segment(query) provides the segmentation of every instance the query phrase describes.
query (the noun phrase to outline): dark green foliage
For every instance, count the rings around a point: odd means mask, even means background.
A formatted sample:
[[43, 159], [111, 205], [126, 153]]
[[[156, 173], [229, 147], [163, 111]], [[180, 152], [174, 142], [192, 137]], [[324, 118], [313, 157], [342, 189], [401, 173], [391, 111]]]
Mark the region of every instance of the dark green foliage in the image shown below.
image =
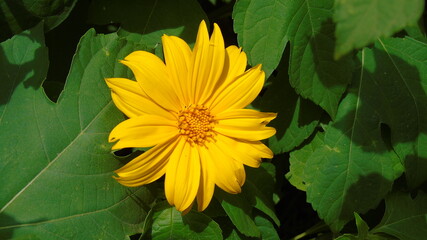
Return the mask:
[[[4, 0], [0, 5], [0, 119], [0, 239], [130, 239], [178, 239], [292, 239], [379, 239], [426, 239], [427, 135], [427, 41], [425, 29], [426, 18], [423, 0], [238, 0], [161, 1], [149, 0], [94, 0], [89, 2], [73, 0]], [[262, 64], [267, 76], [266, 87], [250, 107], [266, 112], [278, 112], [278, 117], [269, 124], [278, 130], [266, 143], [276, 155], [272, 162], [265, 161], [259, 169], [246, 168], [246, 182], [240, 194], [232, 195], [217, 188], [210, 206], [201, 214], [194, 209], [183, 216], [165, 201], [162, 179], [149, 185], [137, 188], [123, 187], [112, 178], [113, 171], [138, 153], [128, 149], [125, 157], [115, 157], [107, 140], [110, 130], [125, 117], [113, 104], [104, 77], [133, 77], [129, 70], [118, 62], [133, 50], [147, 50], [162, 57], [161, 35], [178, 35], [192, 45], [202, 18], [212, 27], [212, 22], [219, 22], [227, 45], [237, 42], [248, 55], [249, 65]], [[68, 66], [55, 67], [64, 62], [72, 62], [68, 72]], [[54, 37], [66, 32], [60, 42]], [[77, 43], [81, 31], [87, 31]]]

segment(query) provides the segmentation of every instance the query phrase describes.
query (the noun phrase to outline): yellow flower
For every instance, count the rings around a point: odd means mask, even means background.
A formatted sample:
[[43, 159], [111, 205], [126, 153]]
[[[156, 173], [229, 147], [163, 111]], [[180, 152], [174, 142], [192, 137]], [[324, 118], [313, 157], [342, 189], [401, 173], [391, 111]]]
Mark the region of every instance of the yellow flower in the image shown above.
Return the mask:
[[244, 108], [254, 100], [263, 87], [265, 76], [260, 64], [246, 71], [247, 59], [245, 53], [235, 46], [224, 47], [224, 42], [221, 31], [216, 24], [210, 38], [204, 21], [201, 21], [193, 51], [180, 37], [162, 35], [163, 48], [165, 63], [154, 54], [143, 51], [136, 51], [130, 54], [121, 62], [133, 71], [136, 81], [120, 78], [105, 79], [112, 92], [112, 98], [117, 107], [130, 118], [115, 127], [108, 138], [110, 142], [117, 142], [111, 149], [153, 147], [115, 171], [117, 181], [126, 186], [134, 187], [150, 183], [165, 175], [165, 194], [168, 202], [180, 211], [188, 211], [196, 198], [199, 211], [203, 211], [209, 204], [213, 196], [215, 185], [230, 193], [239, 193], [245, 180], [244, 165], [259, 167], [262, 158], [272, 158], [273, 154], [260, 140], [268, 138], [275, 134], [275, 129], [265, 125], [276, 117], [276, 113], [266, 113]]

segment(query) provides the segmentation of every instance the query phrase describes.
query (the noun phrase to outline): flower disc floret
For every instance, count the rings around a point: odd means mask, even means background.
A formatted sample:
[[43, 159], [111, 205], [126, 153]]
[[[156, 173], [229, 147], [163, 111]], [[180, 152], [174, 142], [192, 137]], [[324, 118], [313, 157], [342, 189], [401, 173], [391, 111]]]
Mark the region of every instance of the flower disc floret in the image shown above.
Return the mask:
[[178, 126], [180, 134], [187, 136], [187, 140], [190, 144], [194, 144], [203, 145], [206, 140], [213, 137], [213, 130], [215, 121], [208, 108], [202, 105], [196, 105], [187, 107], [180, 111], [178, 118]]

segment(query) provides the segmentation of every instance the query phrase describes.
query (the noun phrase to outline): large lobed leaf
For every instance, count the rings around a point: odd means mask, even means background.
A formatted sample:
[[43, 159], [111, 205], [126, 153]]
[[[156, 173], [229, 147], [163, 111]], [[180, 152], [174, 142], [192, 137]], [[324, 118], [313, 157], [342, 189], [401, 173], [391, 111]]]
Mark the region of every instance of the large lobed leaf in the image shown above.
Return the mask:
[[48, 63], [47, 51], [44, 45], [43, 30], [40, 25], [34, 29], [16, 36], [0, 45], [2, 49], [0, 71], [1, 96], [0, 115], [0, 178], [2, 183], [0, 201], [0, 238], [5, 239], [11, 238], [68, 239], [124, 239], [130, 234], [143, 231], [141, 224], [154, 199], [149, 188], [130, 189], [120, 185], [112, 177], [113, 171], [121, 165], [110, 153], [111, 145], [107, 143], [109, 131], [119, 122], [123, 120], [123, 116], [112, 103], [109, 90], [104, 81], [104, 77], [126, 76], [128, 70], [116, 61], [127, 55], [135, 47], [119, 40], [115, 34], [107, 35], [96, 35], [92, 29], [82, 38], [72, 64], [65, 88], [57, 103], [51, 102], [44, 93], [41, 84], [45, 77]]
[[385, 116], [383, 122], [390, 126], [391, 130], [391, 142], [395, 151], [403, 162], [405, 167], [405, 175], [408, 184], [411, 188], [415, 188], [427, 181], [427, 84], [427, 44], [418, 41], [411, 38], [400, 39], [396, 38], [392, 39], [385, 39], [376, 43], [376, 50], [375, 57], [377, 64], [375, 74], [368, 76], [375, 79], [381, 87], [377, 89], [377, 92], [384, 92], [384, 98], [381, 102], [382, 107], [378, 108], [382, 115]]
[[386, 199], [386, 210], [383, 218], [379, 225], [372, 230], [375, 233], [386, 233], [402, 240], [414, 240], [423, 239], [427, 234], [427, 195], [423, 192], [420, 191], [415, 198], [411, 198], [411, 196], [407, 194], [398, 192], [390, 194]]
[[335, 7], [334, 20], [337, 24], [336, 32], [337, 42], [335, 49], [335, 57], [339, 58], [345, 54], [356, 48], [360, 48], [372, 43], [379, 37], [390, 36], [400, 30], [407, 26], [415, 25], [423, 12], [424, 6], [424, 0], [354, 0], [350, 1], [344, 0], [336, 0]]
[[287, 180], [294, 186], [299, 190], [306, 191], [306, 182], [305, 178], [304, 173], [306, 166], [307, 161], [313, 154], [316, 150], [318, 148], [324, 144], [323, 140], [324, 138], [324, 132], [317, 132], [314, 136], [310, 143], [305, 145], [301, 148], [290, 153], [290, 159], [289, 157], [290, 167], [289, 171], [286, 175]]
[[[402, 172], [404, 163], [406, 177], [410, 186], [415, 187], [427, 181], [426, 171], [427, 167], [425, 147], [426, 143], [427, 107], [426, 87], [427, 75], [425, 44], [411, 39], [389, 39], [377, 42], [373, 49], [364, 49], [359, 56], [361, 66], [360, 75], [356, 76], [348, 94], [343, 100], [339, 107], [336, 121], [331, 123], [325, 128], [324, 143], [320, 147], [317, 141], [313, 141], [310, 145], [315, 145], [314, 153], [305, 154], [308, 158], [305, 164], [296, 165], [305, 168], [304, 175], [299, 177], [306, 183], [307, 191], [307, 199], [318, 212], [320, 217], [333, 227], [333, 231], [338, 231], [352, 218], [353, 212], [363, 213], [376, 206], [391, 188], [393, 182]], [[303, 155], [306, 147], [292, 154], [296, 156]], [[297, 174], [302, 171], [292, 171]]]
[[288, 37], [286, 34], [286, 23], [289, 17], [283, 13], [286, 9], [286, 5], [284, 0], [239, 0], [235, 5], [233, 11], [234, 29], [238, 36], [238, 44], [243, 47], [243, 50], [247, 53], [249, 62], [253, 66], [262, 62], [265, 73], [267, 78], [279, 64], [283, 51], [288, 41]]
[[335, 27], [332, 21], [333, 7], [333, 0], [299, 0], [291, 1], [279, 0], [273, 1], [256, 0], [252, 1], [239, 1], [233, 11], [235, 30], [238, 35], [239, 43], [248, 54], [252, 64], [257, 63], [262, 63], [268, 75], [273, 69], [277, 67], [286, 44], [290, 40], [291, 54], [289, 72], [291, 85], [302, 97], [307, 98], [323, 108], [333, 119], [336, 114], [338, 104], [351, 78], [352, 62], [348, 57], [335, 61], [333, 57], [333, 53], [335, 42], [334, 35]]
[[289, 23], [288, 34], [291, 40], [291, 55], [289, 72], [291, 84], [300, 95], [311, 100], [323, 108], [333, 119], [336, 115], [339, 102], [351, 78], [351, 73], [353, 69], [351, 58], [343, 58], [338, 61], [333, 60], [333, 49], [335, 44], [334, 33], [335, 27], [331, 20], [333, 11], [333, 0], [299, 0], [297, 1], [289, 1], [289, 6], [284, 14], [288, 16], [292, 19]]

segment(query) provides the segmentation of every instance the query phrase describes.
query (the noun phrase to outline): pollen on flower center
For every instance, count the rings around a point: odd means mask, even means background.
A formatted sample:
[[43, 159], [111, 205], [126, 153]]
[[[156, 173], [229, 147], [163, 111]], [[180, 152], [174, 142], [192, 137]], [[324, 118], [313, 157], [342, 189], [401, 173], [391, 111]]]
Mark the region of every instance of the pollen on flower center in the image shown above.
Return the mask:
[[214, 123], [214, 117], [210, 113], [207, 107], [200, 105], [196, 105], [187, 107], [180, 111], [178, 118], [178, 126], [180, 134], [188, 136], [187, 140], [192, 144], [195, 143], [201, 145], [209, 138], [213, 138], [213, 133], [212, 131]]

